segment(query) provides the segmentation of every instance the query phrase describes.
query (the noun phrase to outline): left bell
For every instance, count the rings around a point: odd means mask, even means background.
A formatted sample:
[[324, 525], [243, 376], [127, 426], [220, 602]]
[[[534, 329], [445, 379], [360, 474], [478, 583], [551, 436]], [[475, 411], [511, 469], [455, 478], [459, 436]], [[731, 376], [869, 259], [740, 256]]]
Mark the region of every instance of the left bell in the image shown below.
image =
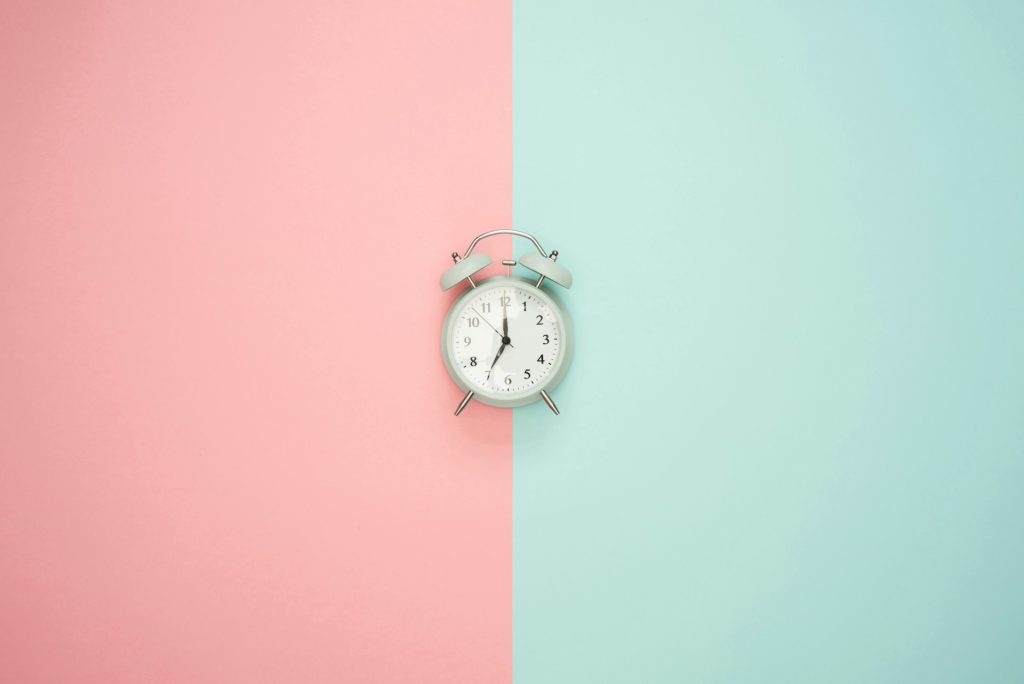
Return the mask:
[[442, 290], [447, 290], [453, 287], [463, 280], [470, 277], [488, 266], [492, 262], [491, 258], [482, 253], [476, 253], [458, 261], [444, 272], [440, 279], [440, 286]]

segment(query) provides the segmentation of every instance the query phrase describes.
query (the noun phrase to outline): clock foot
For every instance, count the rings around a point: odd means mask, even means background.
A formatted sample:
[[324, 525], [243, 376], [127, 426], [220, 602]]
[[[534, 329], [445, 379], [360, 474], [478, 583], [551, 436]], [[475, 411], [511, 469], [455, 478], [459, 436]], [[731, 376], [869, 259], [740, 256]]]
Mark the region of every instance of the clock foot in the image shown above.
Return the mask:
[[539, 394], [544, 401], [551, 410], [555, 415], [560, 415], [559, 411], [557, 407], [546, 391], [541, 390]]
[[457, 416], [461, 413], [468, 404], [475, 394], [474, 391], [470, 390], [467, 393], [460, 403], [455, 411], [454, 415]]

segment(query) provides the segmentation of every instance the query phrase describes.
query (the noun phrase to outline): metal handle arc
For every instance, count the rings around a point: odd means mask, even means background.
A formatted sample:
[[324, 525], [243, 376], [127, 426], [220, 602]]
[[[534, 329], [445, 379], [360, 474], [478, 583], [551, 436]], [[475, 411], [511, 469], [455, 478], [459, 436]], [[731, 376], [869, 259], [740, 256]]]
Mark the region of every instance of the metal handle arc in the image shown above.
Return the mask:
[[537, 239], [529, 233], [513, 229], [496, 229], [479, 235], [473, 239], [469, 246], [463, 255], [463, 258], [468, 257], [479, 242], [487, 238], [498, 235], [512, 235], [524, 238], [529, 240], [543, 257], [547, 258], [548, 254], [544, 250]]

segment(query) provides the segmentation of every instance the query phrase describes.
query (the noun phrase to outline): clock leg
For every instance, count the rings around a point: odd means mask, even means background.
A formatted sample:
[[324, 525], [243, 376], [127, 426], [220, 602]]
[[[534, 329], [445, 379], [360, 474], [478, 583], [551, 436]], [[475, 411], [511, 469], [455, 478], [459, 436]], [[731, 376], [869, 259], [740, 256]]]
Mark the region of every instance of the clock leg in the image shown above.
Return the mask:
[[540, 396], [555, 415], [560, 415], [557, 407], [546, 391], [542, 390], [540, 392]]
[[469, 390], [458, 406], [456, 410], [454, 415], [457, 416], [462, 412], [474, 395], [474, 391]]

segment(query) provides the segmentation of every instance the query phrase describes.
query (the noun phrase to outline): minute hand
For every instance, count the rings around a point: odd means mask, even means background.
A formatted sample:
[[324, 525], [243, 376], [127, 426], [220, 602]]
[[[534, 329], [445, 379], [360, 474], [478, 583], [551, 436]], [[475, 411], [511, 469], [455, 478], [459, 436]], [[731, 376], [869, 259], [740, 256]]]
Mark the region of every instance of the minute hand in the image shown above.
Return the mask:
[[500, 347], [489, 369], [488, 374], [491, 372], [502, 354], [506, 347], [506, 344], [503, 343]]

